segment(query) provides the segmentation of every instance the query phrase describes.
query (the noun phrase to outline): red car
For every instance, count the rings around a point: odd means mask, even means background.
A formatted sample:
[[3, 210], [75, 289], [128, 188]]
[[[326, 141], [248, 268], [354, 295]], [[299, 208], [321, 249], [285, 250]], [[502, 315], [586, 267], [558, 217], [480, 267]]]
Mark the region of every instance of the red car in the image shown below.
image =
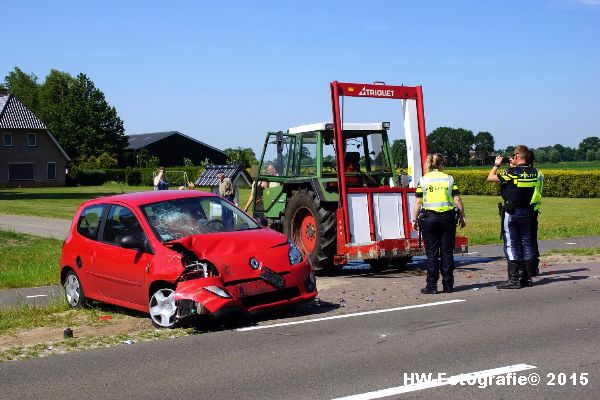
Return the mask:
[[227, 201], [213, 194], [195, 191], [157, 191], [126, 194], [94, 199], [82, 204], [75, 215], [69, 235], [64, 243], [61, 259], [61, 279], [68, 303], [74, 307], [81, 305], [87, 298], [149, 313], [154, 325], [161, 327], [173, 327], [180, 319], [194, 315], [211, 314], [217, 316], [233, 311], [249, 312], [260, 309], [296, 304], [312, 300], [316, 295], [316, 280], [311, 266], [294, 244], [281, 234], [261, 226], [252, 218]]

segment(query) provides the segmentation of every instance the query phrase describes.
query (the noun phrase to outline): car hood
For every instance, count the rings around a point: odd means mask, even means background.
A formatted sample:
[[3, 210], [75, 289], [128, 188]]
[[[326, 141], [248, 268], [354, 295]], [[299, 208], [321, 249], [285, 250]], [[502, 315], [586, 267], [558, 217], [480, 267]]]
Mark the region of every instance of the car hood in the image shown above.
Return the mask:
[[289, 270], [288, 245], [288, 239], [282, 234], [269, 229], [258, 229], [234, 232], [228, 232], [209, 234], [193, 235], [171, 242], [180, 244], [191, 251], [201, 260], [208, 260], [216, 266], [222, 278], [226, 282], [256, 278], [260, 276], [260, 269], [253, 269], [250, 265], [250, 259], [255, 258], [261, 266], [264, 265], [277, 272], [283, 272]]

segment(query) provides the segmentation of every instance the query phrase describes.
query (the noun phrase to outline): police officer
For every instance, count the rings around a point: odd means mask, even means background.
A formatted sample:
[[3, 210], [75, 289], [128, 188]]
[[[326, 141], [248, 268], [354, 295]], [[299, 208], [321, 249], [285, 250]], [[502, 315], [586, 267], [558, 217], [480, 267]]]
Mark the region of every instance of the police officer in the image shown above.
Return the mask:
[[465, 227], [466, 223], [463, 204], [453, 177], [442, 172], [445, 162], [443, 155], [437, 153], [428, 155], [426, 162], [426, 173], [421, 179], [416, 190], [416, 199], [413, 211], [413, 229], [420, 230], [424, 240], [427, 259], [427, 274], [426, 287], [420, 291], [424, 294], [437, 294], [437, 284], [440, 273], [440, 264], [438, 256], [441, 260], [441, 269], [443, 289], [445, 293], [452, 292], [454, 283], [453, 272], [455, 267], [453, 253], [455, 243], [456, 225], [456, 217], [458, 212], [458, 219], [461, 229]]
[[[532, 272], [532, 276], [536, 276], [539, 275], [539, 266], [540, 258], [538, 243], [538, 219], [540, 212], [543, 188], [543, 182], [544, 176], [538, 169], [538, 178], [531, 201], [531, 238], [534, 255], [534, 268]], [[530, 165], [533, 166], [535, 160], [533, 151], [530, 150]]]
[[504, 201], [502, 209], [502, 229], [504, 245], [504, 250], [508, 265], [508, 280], [496, 286], [500, 289], [518, 289], [522, 287], [531, 285], [530, 280], [535, 268], [534, 253], [531, 237], [531, 204], [534, 191], [538, 181], [538, 171], [530, 165], [530, 155], [528, 146], [520, 145], [515, 148], [513, 155], [509, 158], [510, 166], [504, 173], [499, 174], [498, 170], [504, 160], [502, 156], [496, 157], [495, 164], [488, 175], [487, 182], [500, 182], [501, 193]]

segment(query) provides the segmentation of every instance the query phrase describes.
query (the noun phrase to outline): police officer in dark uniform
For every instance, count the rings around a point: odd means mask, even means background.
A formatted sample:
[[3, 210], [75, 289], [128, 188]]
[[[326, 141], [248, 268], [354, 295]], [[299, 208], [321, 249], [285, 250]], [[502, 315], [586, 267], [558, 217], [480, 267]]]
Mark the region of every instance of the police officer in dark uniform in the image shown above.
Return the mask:
[[437, 283], [440, 273], [440, 257], [443, 288], [444, 293], [452, 293], [454, 283], [453, 272], [455, 267], [453, 254], [455, 242], [456, 226], [456, 218], [458, 212], [458, 221], [461, 228], [466, 226], [464, 208], [458, 192], [458, 188], [454, 182], [453, 177], [443, 172], [445, 160], [441, 154], [429, 154], [426, 161], [426, 174], [421, 178], [416, 190], [416, 199], [413, 211], [413, 229], [421, 231], [424, 240], [427, 259], [427, 274], [426, 287], [420, 291], [424, 294], [437, 294]]
[[515, 148], [513, 155], [509, 158], [510, 166], [504, 173], [498, 173], [498, 168], [502, 165], [503, 156], [496, 157], [495, 164], [486, 179], [490, 182], [500, 182], [503, 201], [502, 212], [502, 229], [505, 255], [508, 263], [508, 280], [496, 286], [500, 289], [517, 289], [531, 285], [530, 277], [534, 275], [535, 265], [535, 258], [531, 235], [531, 202], [538, 180], [538, 172], [530, 163], [530, 154], [527, 146], [520, 145]]

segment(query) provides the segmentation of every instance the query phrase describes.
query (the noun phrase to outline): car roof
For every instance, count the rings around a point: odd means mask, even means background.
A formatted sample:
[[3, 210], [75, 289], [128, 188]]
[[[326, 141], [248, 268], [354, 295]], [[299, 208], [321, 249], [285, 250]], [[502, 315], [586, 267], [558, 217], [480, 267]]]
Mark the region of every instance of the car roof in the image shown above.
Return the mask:
[[87, 201], [82, 204], [82, 206], [87, 206], [93, 204], [119, 202], [134, 206], [138, 206], [146, 204], [169, 200], [196, 197], [206, 197], [217, 196], [213, 193], [193, 190], [161, 190], [159, 191], [147, 191], [113, 195], [95, 198]]

